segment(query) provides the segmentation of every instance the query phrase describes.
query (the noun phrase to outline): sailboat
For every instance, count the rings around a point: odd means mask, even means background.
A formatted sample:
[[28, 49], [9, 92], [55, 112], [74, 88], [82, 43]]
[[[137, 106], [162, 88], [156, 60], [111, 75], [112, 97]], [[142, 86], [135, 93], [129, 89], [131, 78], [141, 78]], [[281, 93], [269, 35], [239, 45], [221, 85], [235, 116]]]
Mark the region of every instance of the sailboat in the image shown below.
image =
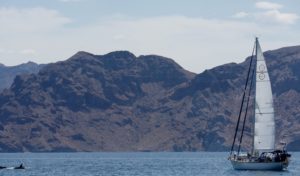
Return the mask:
[[[243, 93], [238, 119], [235, 130], [235, 132], [230, 154], [229, 159], [234, 169], [239, 170], [282, 170], [287, 169], [291, 155], [288, 153], [284, 144], [281, 149], [275, 149], [275, 124], [274, 113], [273, 98], [270, 79], [266, 63], [257, 37], [256, 38], [247, 74], [247, 77]], [[252, 109], [255, 116], [252, 150], [246, 153], [241, 153], [241, 146], [247, 117], [250, 110], [251, 113], [250, 104], [253, 101], [255, 109], [253, 107]], [[255, 98], [251, 98], [251, 94], [255, 94]], [[237, 151], [234, 149], [238, 146]], [[238, 140], [236, 139], [240, 136]]]

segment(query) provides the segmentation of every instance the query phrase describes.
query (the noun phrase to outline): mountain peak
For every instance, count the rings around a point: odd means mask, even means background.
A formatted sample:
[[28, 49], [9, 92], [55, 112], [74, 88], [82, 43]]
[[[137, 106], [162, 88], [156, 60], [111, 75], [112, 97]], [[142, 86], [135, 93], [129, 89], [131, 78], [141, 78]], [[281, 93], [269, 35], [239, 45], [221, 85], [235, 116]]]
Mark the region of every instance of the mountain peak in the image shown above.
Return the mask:
[[123, 59], [132, 58], [136, 58], [136, 56], [132, 53], [128, 51], [113, 51], [115, 52], [111, 52], [103, 56], [106, 56], [104, 57], [117, 58], [125, 58]]
[[87, 56], [92, 56], [90, 55], [94, 56], [94, 55], [88, 52], [84, 51], [78, 51], [77, 53], [72, 56], [71, 57], [71, 58], [75, 58]]
[[34, 62], [30, 61], [28, 61], [28, 62], [20, 64], [19, 66], [37, 66], [38, 64]]

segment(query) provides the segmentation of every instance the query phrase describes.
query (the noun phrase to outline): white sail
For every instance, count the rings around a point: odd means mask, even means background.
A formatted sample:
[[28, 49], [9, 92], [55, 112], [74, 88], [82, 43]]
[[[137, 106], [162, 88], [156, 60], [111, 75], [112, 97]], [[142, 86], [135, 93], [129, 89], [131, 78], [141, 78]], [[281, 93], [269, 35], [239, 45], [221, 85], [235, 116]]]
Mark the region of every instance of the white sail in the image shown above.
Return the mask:
[[254, 150], [265, 151], [274, 150], [275, 146], [275, 124], [274, 115], [273, 100], [270, 80], [265, 60], [260, 46], [258, 40], [256, 40], [256, 57], [257, 61], [256, 70], [256, 93], [255, 100], [256, 98], [255, 109], [255, 113], [254, 146]]

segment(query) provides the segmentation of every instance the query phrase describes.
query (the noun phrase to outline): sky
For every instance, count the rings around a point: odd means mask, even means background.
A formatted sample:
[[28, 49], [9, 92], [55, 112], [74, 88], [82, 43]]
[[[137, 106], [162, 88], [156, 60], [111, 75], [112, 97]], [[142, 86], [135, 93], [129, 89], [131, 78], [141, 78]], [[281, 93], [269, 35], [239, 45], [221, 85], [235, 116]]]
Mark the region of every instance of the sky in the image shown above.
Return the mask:
[[224, 64], [233, 62], [240, 63], [251, 54], [255, 36], [259, 37], [263, 51], [289, 46], [300, 45], [300, 14], [299, 10], [300, 0], [272, 0], [268, 1], [250, 0], [131, 0], [0, 0], [0, 62], [8, 66], [16, 65], [30, 61], [38, 63], [48, 63], [66, 60], [79, 51], [84, 51], [99, 55], [118, 50], [128, 50], [137, 56], [142, 55], [154, 54], [172, 58], [185, 69], [197, 73]]

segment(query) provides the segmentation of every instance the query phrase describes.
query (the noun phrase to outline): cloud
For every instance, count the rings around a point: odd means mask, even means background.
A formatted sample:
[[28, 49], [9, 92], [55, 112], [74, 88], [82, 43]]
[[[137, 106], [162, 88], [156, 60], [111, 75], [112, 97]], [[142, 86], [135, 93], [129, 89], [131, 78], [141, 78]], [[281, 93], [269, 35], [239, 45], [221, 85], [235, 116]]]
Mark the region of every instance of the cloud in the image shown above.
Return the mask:
[[269, 2], [263, 1], [255, 3], [256, 8], [270, 10], [279, 9], [283, 7], [281, 4]]
[[[268, 47], [281, 46], [285, 46], [273, 41], [278, 37], [278, 32], [283, 33], [288, 33], [278, 27], [261, 26], [255, 23], [232, 20], [209, 19], [200, 17], [196, 18], [181, 16], [159, 16], [161, 17], [141, 18], [109, 18], [105, 18], [93, 24], [84, 26], [68, 27], [61, 25], [56, 29], [51, 31], [44, 31], [40, 33], [25, 34], [20, 32], [14, 34], [22, 37], [10, 37], [8, 43], [0, 43], [0, 48], [7, 47], [16, 51], [20, 51], [26, 48], [34, 48], [34, 52], [29, 50], [20, 54], [19, 52], [2, 54], [2, 58], [5, 59], [5, 64], [11, 65], [27, 61], [22, 59], [28, 58], [28, 54], [35, 54], [33, 58], [40, 58], [32, 61], [40, 63], [54, 62], [60, 60], [64, 60], [71, 56], [78, 51], [82, 50], [96, 54], [104, 54], [116, 50], [128, 50], [137, 55], [156, 54], [172, 58], [186, 69], [196, 72], [222, 64], [230, 62], [241, 62], [244, 58], [250, 54], [254, 35], [260, 34], [266, 38], [271, 38], [272, 43]], [[297, 38], [298, 34], [292, 37]], [[296, 34], [292, 32], [289, 34]], [[11, 60], [6, 59], [11, 58]]]
[[11, 33], [12, 31], [27, 32], [38, 32], [47, 30], [51, 30], [66, 24], [70, 23], [71, 21], [69, 18], [65, 17], [55, 10], [52, 10], [40, 7], [32, 8], [21, 8], [23, 9], [15, 8], [10, 8], [2, 7], [4, 8], [0, 8], [0, 32], [6, 32]]
[[37, 53], [37, 51], [33, 49], [24, 49], [20, 51], [21, 54], [28, 55], [36, 55]]
[[265, 22], [277, 23], [282, 24], [294, 24], [299, 18], [299, 16], [297, 14], [293, 13], [284, 13], [278, 10], [280, 9], [284, 6], [283, 5], [276, 3], [275, 3], [263, 1], [255, 3], [256, 8], [262, 9], [267, 11], [256, 13], [254, 15], [258, 21], [259, 20]]
[[259, 20], [265, 22], [270, 22], [282, 24], [295, 24], [299, 17], [297, 14], [291, 13], [283, 13], [277, 10], [268, 10], [268, 11], [260, 13], [255, 14], [255, 15], [258, 21]]
[[299, 16], [295, 13], [289, 13], [281, 12], [280, 10], [283, 6], [283, 5], [275, 3], [268, 2], [262, 1], [264, 2], [259, 2], [255, 3], [256, 8], [260, 9], [263, 11], [253, 12], [239, 12], [233, 15], [232, 17], [238, 19], [245, 19], [245, 18], [256, 21], [257, 22], [261, 22], [270, 24], [274, 24], [287, 25], [295, 24], [299, 18]]
[[235, 14], [234, 13], [233, 18], [244, 18], [248, 16], [249, 16], [249, 14], [245, 12], [239, 12]]
[[[299, 32], [290, 30], [289, 27], [262, 25], [252, 21], [245, 21], [233, 19], [229, 20], [221, 19], [212, 19], [200, 17], [172, 16], [142, 17], [125, 17], [121, 15], [116, 16], [104, 17], [93, 23], [82, 25], [67, 25], [73, 21], [55, 10], [42, 8], [0, 8], [0, 49], [1, 56], [0, 62], [9, 65], [14, 65], [26, 62], [28, 57], [35, 56], [31, 60], [38, 63], [46, 63], [64, 60], [68, 58], [78, 51], [85, 51], [97, 54], [103, 54], [117, 50], [128, 50], [137, 55], [156, 54], [172, 58], [186, 69], [195, 72], [200, 72], [206, 69], [222, 64], [230, 62], [240, 62], [251, 53], [252, 44], [254, 39], [254, 35], [258, 34], [263, 36], [262, 45], [265, 50], [298, 43]], [[250, 18], [249, 13], [245, 13], [244, 18]]]

